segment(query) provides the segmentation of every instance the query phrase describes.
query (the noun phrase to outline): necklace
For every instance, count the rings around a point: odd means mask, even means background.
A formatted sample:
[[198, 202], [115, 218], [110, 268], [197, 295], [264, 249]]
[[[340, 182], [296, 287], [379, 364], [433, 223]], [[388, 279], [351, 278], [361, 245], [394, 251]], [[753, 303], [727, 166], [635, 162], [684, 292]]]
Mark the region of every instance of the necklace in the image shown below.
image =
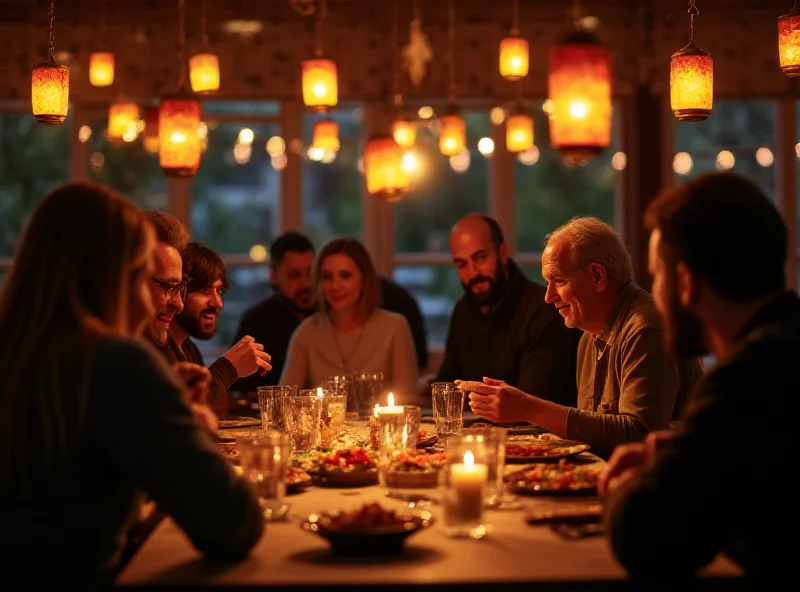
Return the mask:
[[331, 328], [338, 351], [340, 359], [340, 366], [344, 369], [353, 372], [348, 366], [351, 359], [356, 352], [366, 329], [367, 323], [365, 323], [361, 329], [355, 344], [347, 356], [345, 356], [341, 343], [333, 324], [331, 324]]

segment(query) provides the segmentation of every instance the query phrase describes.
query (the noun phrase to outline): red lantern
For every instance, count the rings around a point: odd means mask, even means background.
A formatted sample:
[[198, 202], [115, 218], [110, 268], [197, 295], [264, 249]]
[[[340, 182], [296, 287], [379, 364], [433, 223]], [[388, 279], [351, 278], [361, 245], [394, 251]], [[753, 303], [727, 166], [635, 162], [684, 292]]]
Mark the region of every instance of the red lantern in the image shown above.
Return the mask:
[[160, 164], [166, 175], [176, 177], [190, 177], [195, 175], [199, 167], [202, 150], [202, 143], [199, 134], [201, 119], [201, 104], [189, 94], [181, 93], [163, 98], [159, 108], [159, 118], [158, 122], [159, 136], [159, 156]]
[[304, 104], [313, 111], [322, 111], [336, 106], [338, 102], [338, 86], [337, 67], [335, 62], [329, 59], [321, 58], [314, 58], [303, 61], [302, 66], [302, 90]]
[[780, 67], [785, 74], [790, 77], [800, 76], [800, 0], [796, 0], [792, 9], [790, 12], [778, 18], [778, 35]]
[[63, 123], [67, 117], [69, 102], [69, 82], [70, 68], [66, 65], [59, 64], [51, 57], [48, 61], [40, 64], [33, 69], [31, 90], [32, 104], [32, 113], [37, 121], [50, 124]]
[[391, 136], [372, 136], [367, 142], [364, 155], [364, 165], [367, 188], [369, 194], [392, 202], [397, 201], [412, 188], [410, 178], [403, 166], [403, 150]]

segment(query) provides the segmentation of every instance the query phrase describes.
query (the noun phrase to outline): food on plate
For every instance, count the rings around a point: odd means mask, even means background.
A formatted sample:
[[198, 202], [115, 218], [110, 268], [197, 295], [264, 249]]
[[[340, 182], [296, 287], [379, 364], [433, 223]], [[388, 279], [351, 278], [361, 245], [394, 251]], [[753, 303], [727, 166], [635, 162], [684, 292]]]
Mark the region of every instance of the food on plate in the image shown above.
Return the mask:
[[362, 506], [354, 510], [334, 513], [320, 513], [316, 521], [320, 528], [329, 531], [363, 530], [374, 528], [400, 525], [408, 521], [408, 517], [393, 510], [383, 508], [380, 504], [373, 502]]
[[232, 462], [237, 463], [239, 462], [239, 454], [238, 447], [236, 442], [217, 442], [223, 454], [226, 458]]
[[384, 470], [382, 476], [382, 482], [385, 487], [396, 488], [429, 488], [438, 486], [438, 477], [440, 470], [446, 466], [446, 455], [440, 452], [430, 453], [423, 450], [406, 450], [399, 453], [390, 460], [385, 461]]
[[372, 454], [363, 447], [352, 447], [354, 448], [340, 449], [327, 453], [320, 453], [316, 461], [318, 471], [323, 472], [349, 472], [375, 470], [377, 466]]
[[576, 442], [554, 438], [540, 437], [532, 437], [510, 438], [506, 444], [506, 458], [512, 461], [518, 459], [555, 457], [564, 457], [569, 456], [583, 452], [589, 449], [588, 445]]
[[595, 465], [583, 465], [571, 463], [565, 459], [561, 459], [557, 464], [551, 463], [537, 463], [507, 474], [505, 478], [506, 483], [517, 490], [523, 492], [595, 491], [600, 477], [600, 473]]

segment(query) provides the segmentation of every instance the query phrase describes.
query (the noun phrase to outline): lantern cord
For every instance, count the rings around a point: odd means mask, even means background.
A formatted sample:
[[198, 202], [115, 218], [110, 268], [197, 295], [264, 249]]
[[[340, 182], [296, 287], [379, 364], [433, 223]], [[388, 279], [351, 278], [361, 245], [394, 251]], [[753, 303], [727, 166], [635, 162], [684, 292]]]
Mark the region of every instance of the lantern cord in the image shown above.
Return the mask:
[[54, 10], [55, 0], [51, 0], [49, 10], [49, 59], [54, 61]]
[[689, 0], [688, 5], [688, 12], [690, 16], [690, 45], [694, 45], [695, 31], [695, 17], [699, 15], [699, 11], [696, 6], [695, 0]]
[[581, 29], [582, 11], [581, 0], [573, 0], [573, 7], [572, 11], [573, 15], [573, 21], [577, 29]]
[[417, 0], [413, 0], [413, 18], [416, 19], [420, 19], [421, 15], [419, 7], [419, 1]]
[[183, 88], [185, 84], [184, 52], [185, 48], [185, 0], [178, 0], [178, 52], [179, 74], [179, 88]]
[[451, 104], [455, 102], [456, 91], [455, 72], [455, 0], [449, 0], [449, 28], [448, 32], [449, 48], [449, 101]]
[[107, 17], [106, 13], [107, 9], [107, 5], [106, 0], [102, 0], [101, 4], [100, 13], [100, 39], [102, 44], [105, 44], [106, 40], [106, 23]]
[[202, 46], [204, 49], [208, 47], [209, 43], [209, 38], [207, 28], [207, 20], [208, 4], [208, 0], [202, 0], [201, 11], [201, 26]]
[[393, 77], [392, 84], [392, 89], [395, 105], [399, 107], [402, 105], [402, 96], [399, 90], [399, 69], [398, 65], [399, 55], [398, 49], [399, 43], [399, 0], [393, 0], [392, 13], [392, 44], [391, 48], [392, 62], [392, 73]]
[[518, 0], [513, 0], [512, 9], [512, 19], [511, 36], [519, 36], [519, 4]]
[[324, 35], [324, 22], [327, 17], [327, 0], [318, 0], [319, 5], [318, 5], [316, 25], [316, 41], [317, 45], [315, 55], [319, 58], [323, 57]]

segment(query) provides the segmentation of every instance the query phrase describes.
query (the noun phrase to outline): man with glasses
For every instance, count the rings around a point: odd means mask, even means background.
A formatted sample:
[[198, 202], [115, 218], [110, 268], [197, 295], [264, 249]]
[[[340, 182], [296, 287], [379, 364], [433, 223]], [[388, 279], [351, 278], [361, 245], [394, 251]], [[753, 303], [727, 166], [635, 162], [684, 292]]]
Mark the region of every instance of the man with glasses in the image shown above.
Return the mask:
[[[191, 338], [207, 340], [215, 336], [217, 316], [223, 307], [222, 295], [230, 288], [223, 261], [211, 249], [192, 241], [182, 252], [184, 279], [188, 284], [183, 298], [183, 307], [171, 324], [169, 330], [168, 344], [177, 359], [204, 365], [202, 353]], [[227, 391], [237, 379], [250, 376], [257, 372], [263, 375], [271, 369], [270, 356], [250, 335], [244, 335], [233, 347], [210, 366], [211, 380], [208, 397], [211, 408], [219, 415], [225, 412], [229, 405]]]

